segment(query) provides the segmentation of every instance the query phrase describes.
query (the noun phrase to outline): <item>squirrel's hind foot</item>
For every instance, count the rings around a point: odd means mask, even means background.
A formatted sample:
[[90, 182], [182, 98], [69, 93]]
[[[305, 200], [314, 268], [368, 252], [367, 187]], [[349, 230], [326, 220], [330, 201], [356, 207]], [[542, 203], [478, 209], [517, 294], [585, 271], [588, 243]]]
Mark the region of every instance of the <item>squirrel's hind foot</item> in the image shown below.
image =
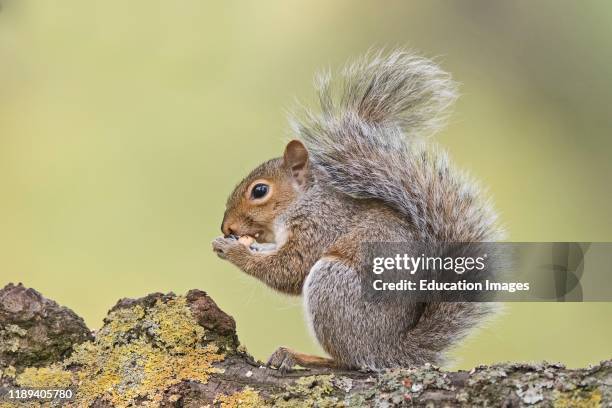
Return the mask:
[[336, 368], [337, 366], [336, 362], [331, 359], [317, 356], [300, 353], [284, 347], [279, 347], [271, 356], [268, 360], [267, 366], [277, 368], [282, 375], [294, 370], [296, 366], [299, 366], [307, 368]]

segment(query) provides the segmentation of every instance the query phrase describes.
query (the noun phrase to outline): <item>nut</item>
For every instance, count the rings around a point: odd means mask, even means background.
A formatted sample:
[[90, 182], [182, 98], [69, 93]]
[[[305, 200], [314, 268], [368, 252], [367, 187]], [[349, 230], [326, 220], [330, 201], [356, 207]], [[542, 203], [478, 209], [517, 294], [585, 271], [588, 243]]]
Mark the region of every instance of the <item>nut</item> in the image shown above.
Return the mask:
[[244, 236], [240, 236], [238, 240], [241, 244], [247, 247], [250, 247], [255, 241], [255, 240], [252, 236], [246, 235], [242, 235]]

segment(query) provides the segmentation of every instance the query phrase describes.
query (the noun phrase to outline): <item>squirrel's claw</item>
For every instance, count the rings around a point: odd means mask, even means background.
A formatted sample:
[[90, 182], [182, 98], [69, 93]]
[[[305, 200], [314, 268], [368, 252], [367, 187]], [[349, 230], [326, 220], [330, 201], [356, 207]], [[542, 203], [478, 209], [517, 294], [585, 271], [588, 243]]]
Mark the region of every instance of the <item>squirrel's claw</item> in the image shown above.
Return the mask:
[[284, 347], [279, 347], [270, 357], [266, 365], [269, 367], [274, 367], [278, 369], [281, 374], [285, 374], [293, 369], [297, 364], [296, 360], [292, 352], [288, 349]]
[[225, 259], [228, 251], [232, 246], [239, 244], [237, 239], [233, 236], [225, 237], [221, 236], [216, 238], [212, 241], [212, 245], [213, 249], [217, 254], [220, 258]]

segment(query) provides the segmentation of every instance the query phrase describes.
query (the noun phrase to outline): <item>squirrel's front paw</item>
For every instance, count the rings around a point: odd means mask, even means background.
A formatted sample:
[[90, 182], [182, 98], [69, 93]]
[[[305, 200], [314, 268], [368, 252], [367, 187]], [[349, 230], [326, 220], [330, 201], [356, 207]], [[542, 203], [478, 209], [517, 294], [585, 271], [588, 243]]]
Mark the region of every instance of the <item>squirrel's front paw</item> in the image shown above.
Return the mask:
[[221, 259], [227, 259], [229, 253], [235, 248], [243, 248], [244, 246], [240, 243], [236, 237], [230, 235], [229, 237], [221, 236], [216, 238], [212, 241], [212, 245], [213, 249]]
[[268, 367], [274, 367], [278, 369], [283, 375], [294, 368], [297, 364], [297, 362], [294, 355], [290, 349], [284, 347], [280, 347], [269, 357], [267, 364]]

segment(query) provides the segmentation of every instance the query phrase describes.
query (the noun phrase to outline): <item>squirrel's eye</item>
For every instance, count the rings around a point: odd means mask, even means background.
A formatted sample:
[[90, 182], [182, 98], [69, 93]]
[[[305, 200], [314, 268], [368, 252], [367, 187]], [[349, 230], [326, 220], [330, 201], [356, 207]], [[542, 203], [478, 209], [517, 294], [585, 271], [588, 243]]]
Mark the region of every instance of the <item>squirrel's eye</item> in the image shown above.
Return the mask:
[[261, 183], [259, 183], [254, 186], [251, 192], [251, 197], [254, 199], [258, 199], [262, 198], [267, 194], [269, 190], [269, 186], [265, 184]]

